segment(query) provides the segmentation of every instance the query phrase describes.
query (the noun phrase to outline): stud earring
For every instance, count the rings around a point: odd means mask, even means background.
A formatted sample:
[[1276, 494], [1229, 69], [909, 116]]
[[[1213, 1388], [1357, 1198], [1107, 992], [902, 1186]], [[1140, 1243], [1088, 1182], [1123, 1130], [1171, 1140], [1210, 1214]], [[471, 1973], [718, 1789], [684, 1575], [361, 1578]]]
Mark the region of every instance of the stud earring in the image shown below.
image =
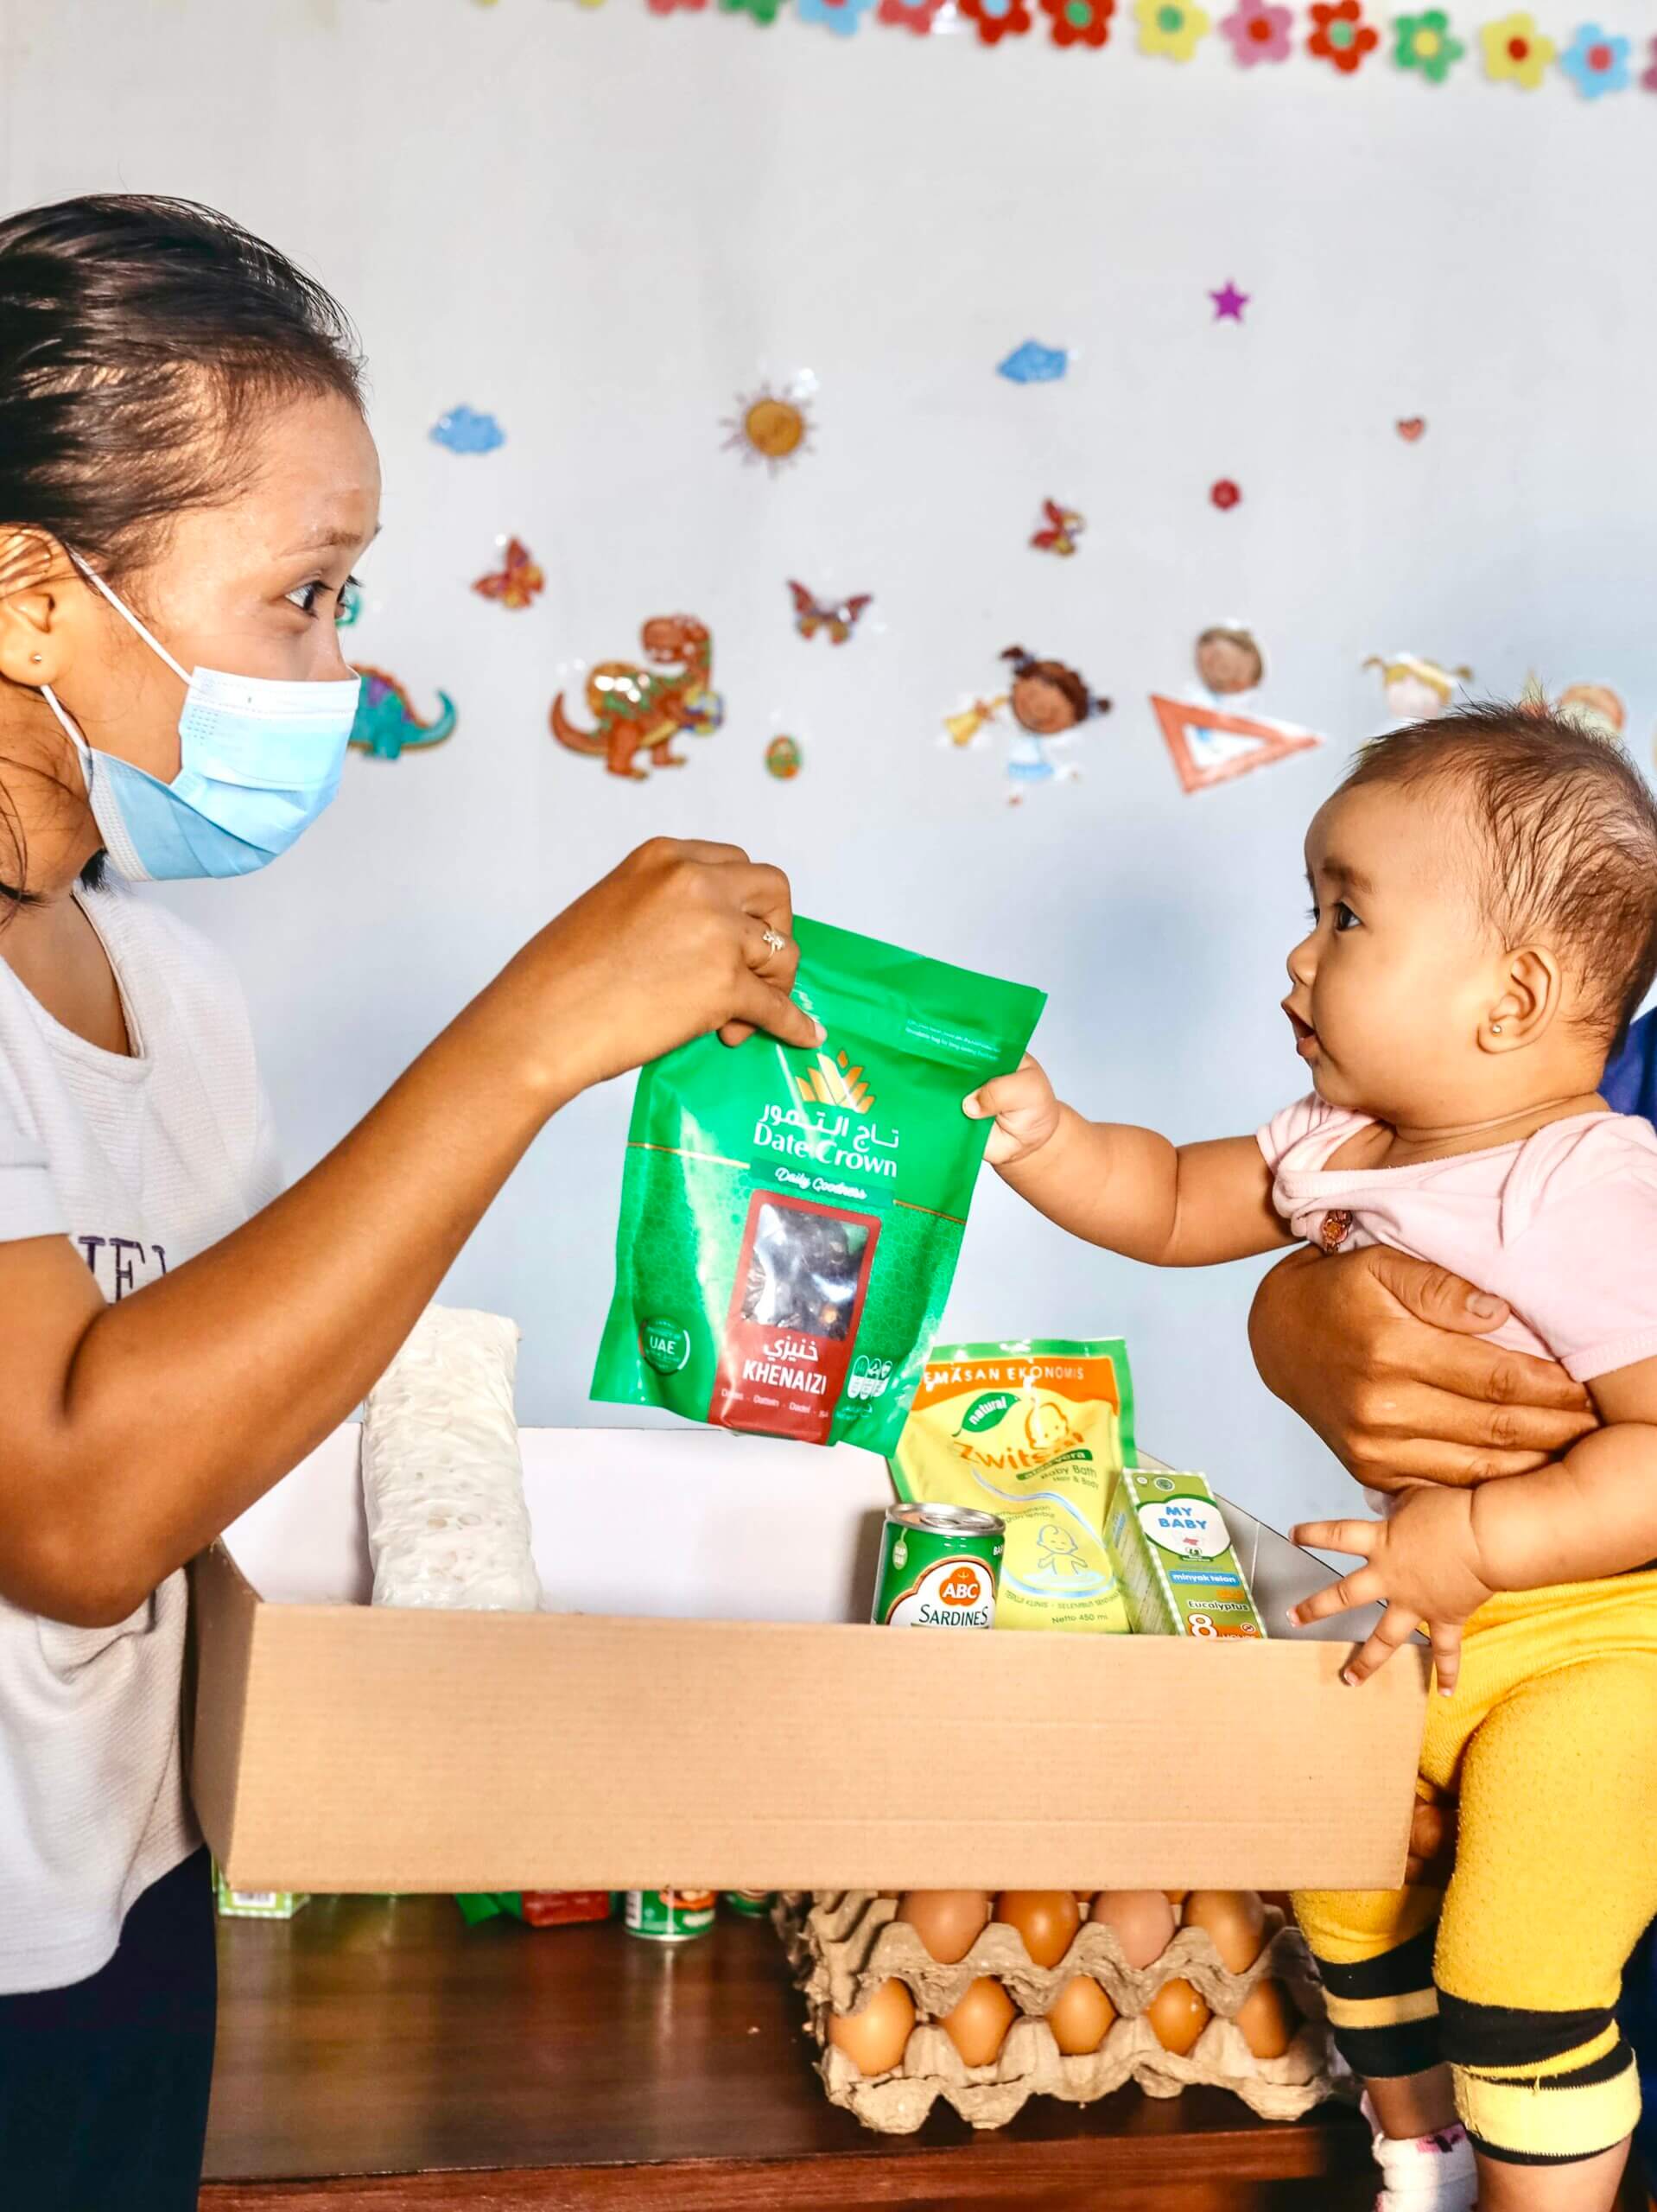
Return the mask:
[[39, 664], [42, 657], [39, 652], [30, 654], [31, 664]]
[[1491, 1031], [1493, 1034], [1501, 1034], [1503, 1025], [1498, 1021], [1491, 1025]]

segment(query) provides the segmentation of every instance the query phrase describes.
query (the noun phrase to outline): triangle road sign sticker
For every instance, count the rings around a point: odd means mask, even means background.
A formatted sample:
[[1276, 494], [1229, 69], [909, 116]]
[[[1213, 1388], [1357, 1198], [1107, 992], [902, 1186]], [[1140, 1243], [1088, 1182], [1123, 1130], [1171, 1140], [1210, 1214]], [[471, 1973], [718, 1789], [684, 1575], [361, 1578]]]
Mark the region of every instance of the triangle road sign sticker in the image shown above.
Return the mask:
[[1151, 694], [1151, 702], [1184, 791], [1189, 794], [1319, 746], [1324, 741], [1317, 734], [1292, 725], [1231, 715], [1205, 704]]

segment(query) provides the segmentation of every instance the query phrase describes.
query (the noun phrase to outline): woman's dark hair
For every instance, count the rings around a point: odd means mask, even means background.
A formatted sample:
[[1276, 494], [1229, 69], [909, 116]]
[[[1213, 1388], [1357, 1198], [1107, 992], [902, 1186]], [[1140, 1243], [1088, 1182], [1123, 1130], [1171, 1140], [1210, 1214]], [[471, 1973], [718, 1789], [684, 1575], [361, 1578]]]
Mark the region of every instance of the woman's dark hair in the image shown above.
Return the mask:
[[[27, 211], [0, 221], [0, 531], [32, 531], [74, 550], [111, 581], [144, 561], [177, 512], [233, 499], [255, 467], [254, 424], [260, 400], [312, 390], [362, 401], [360, 353], [350, 321], [327, 292], [275, 249], [216, 212], [190, 201], [144, 195], [91, 195]], [[21, 830], [0, 786], [0, 899], [20, 902], [24, 874]]]
[[1012, 664], [1014, 680], [1030, 677], [1046, 683], [1060, 692], [1073, 709], [1075, 721], [1079, 723], [1095, 713], [1109, 713], [1112, 702], [1107, 698], [1094, 696], [1079, 672], [1056, 660], [1038, 659], [1029, 655], [1022, 646], [1015, 645], [1004, 650], [1000, 658]]

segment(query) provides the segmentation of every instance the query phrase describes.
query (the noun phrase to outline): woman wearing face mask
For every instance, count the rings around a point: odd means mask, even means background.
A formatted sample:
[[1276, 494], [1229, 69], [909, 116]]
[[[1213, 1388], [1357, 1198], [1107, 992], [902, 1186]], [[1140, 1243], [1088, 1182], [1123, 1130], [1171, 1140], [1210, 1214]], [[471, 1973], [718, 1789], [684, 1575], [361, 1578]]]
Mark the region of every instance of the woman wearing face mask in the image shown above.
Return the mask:
[[820, 1034], [788, 997], [796, 963], [787, 881], [728, 846], [646, 846], [532, 938], [319, 1167], [282, 1192], [242, 999], [213, 948], [122, 880], [242, 874], [281, 855], [329, 802], [340, 779], [358, 690], [334, 636], [340, 595], [376, 527], [380, 482], [348, 327], [335, 304], [271, 249], [206, 211], [179, 203], [111, 198], [70, 202], [0, 221], [0, 2195], [11, 2205], [162, 2212], [194, 2205], [211, 2062], [214, 1987], [208, 1866], [186, 1801], [179, 1744], [186, 1562], [346, 1416], [385, 1366], [487, 1205], [546, 1121], [582, 1089], [714, 1027], [733, 1040], [757, 1025], [797, 1046]]

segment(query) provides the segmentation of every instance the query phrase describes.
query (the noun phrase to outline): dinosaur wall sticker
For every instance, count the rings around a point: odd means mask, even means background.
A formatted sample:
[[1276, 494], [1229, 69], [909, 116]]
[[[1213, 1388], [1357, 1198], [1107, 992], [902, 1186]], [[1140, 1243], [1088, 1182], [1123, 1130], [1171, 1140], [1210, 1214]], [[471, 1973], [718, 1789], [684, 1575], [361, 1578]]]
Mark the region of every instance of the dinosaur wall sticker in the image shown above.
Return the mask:
[[597, 664], [586, 678], [585, 702], [597, 728], [583, 728], [567, 714], [562, 690], [552, 702], [549, 722], [556, 740], [572, 753], [604, 760], [608, 772], [634, 780], [646, 780], [648, 772], [638, 764], [638, 755], [647, 752], [655, 768], [687, 766], [686, 759], [672, 752], [672, 741], [682, 730], [696, 735], [710, 735], [723, 719], [723, 702], [710, 685], [714, 643], [708, 626], [693, 615], [652, 616], [641, 626], [640, 638], [644, 664], [617, 660]]
[[359, 663], [355, 671], [362, 680], [359, 704], [349, 742], [352, 747], [379, 759], [397, 760], [403, 750], [434, 746], [449, 738], [459, 719], [454, 703], [441, 689], [438, 692], [439, 714], [430, 724], [420, 721], [407, 690], [398, 680], [384, 671]]

